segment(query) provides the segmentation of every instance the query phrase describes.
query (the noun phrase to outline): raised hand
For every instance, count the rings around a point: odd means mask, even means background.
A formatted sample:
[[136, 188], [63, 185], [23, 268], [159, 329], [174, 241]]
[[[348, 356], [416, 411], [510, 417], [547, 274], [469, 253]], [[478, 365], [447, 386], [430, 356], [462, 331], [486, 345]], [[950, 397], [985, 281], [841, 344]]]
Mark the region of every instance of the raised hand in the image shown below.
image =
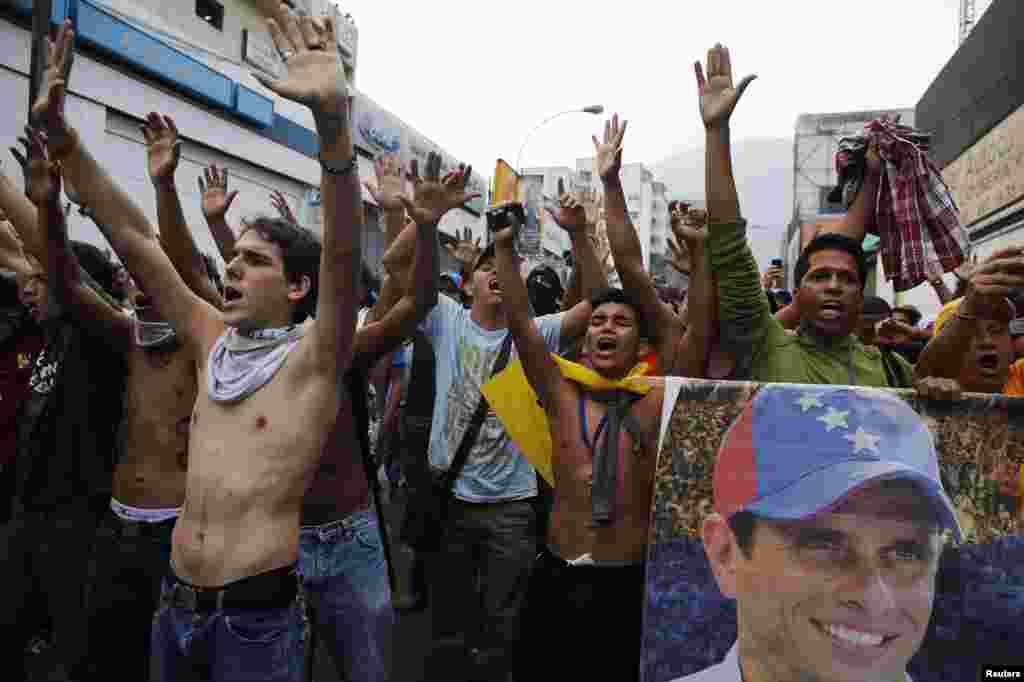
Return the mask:
[[730, 55], [728, 49], [720, 44], [717, 44], [707, 52], [707, 79], [705, 80], [704, 71], [699, 61], [695, 63], [695, 72], [698, 84], [700, 111], [706, 128], [718, 127], [727, 125], [734, 108], [748, 86], [758, 76], [749, 75], [742, 79], [738, 85], [734, 87]]
[[586, 217], [587, 226], [596, 226], [600, 216], [601, 205], [596, 190], [590, 189], [584, 189], [580, 194], [579, 201], [584, 208]]
[[784, 270], [780, 267], [774, 265], [765, 270], [762, 276], [762, 287], [766, 290], [772, 289], [777, 282], [784, 281]]
[[385, 211], [401, 211], [405, 209], [400, 197], [403, 191], [402, 164], [397, 154], [384, 154], [377, 157], [374, 164], [375, 173], [377, 180], [376, 185], [370, 182], [364, 182], [364, 185], [380, 208]]
[[559, 177], [558, 186], [559, 204], [557, 210], [549, 207], [544, 208], [559, 227], [571, 235], [586, 229], [588, 223], [586, 210], [583, 204], [571, 195], [566, 193], [563, 180]]
[[876, 324], [876, 334], [880, 337], [886, 338], [900, 336], [910, 336], [914, 334], [915, 328], [900, 321], [890, 318], [886, 318]]
[[998, 250], [982, 263], [972, 268], [969, 278], [965, 303], [967, 308], [965, 312], [973, 314], [977, 312], [979, 307], [993, 308], [1001, 304], [1003, 298], [1012, 296], [1016, 292], [1024, 289], [1024, 247], [1014, 246]]
[[690, 274], [692, 267], [692, 254], [702, 246], [707, 238], [707, 212], [700, 209], [690, 209], [688, 204], [681, 202], [673, 202], [672, 210], [670, 214], [670, 224], [675, 240], [671, 238], [667, 240], [671, 254], [670, 263], [674, 269], [683, 274]]
[[65, 98], [74, 56], [72, 23], [67, 18], [60, 28], [55, 40], [46, 39], [45, 64], [36, 101], [32, 105], [30, 118], [33, 124], [44, 129], [47, 135], [49, 150], [56, 159], [68, 153], [75, 140], [75, 133], [67, 124], [64, 114]]
[[19, 138], [25, 145], [27, 150], [28, 184], [28, 198], [39, 207], [58, 201], [61, 187], [61, 177], [59, 165], [48, 158], [46, 134], [42, 131], [26, 126], [27, 139]]
[[[282, 218], [286, 221], [294, 225], [298, 224], [296, 219], [285, 196], [279, 190], [273, 190], [270, 195], [270, 199], [272, 204]], [[225, 183], [226, 181], [226, 169], [225, 171]]]
[[207, 221], [218, 220], [223, 220], [227, 211], [237, 195], [238, 190], [228, 192], [228, 171], [226, 167], [218, 171], [216, 164], [212, 164], [204, 170], [204, 176], [198, 179], [199, 188], [201, 193], [201, 209]]
[[332, 19], [328, 17], [299, 17], [286, 5], [281, 3], [275, 17], [266, 21], [272, 39], [284, 62], [287, 72], [283, 78], [273, 79], [253, 74], [263, 85], [284, 98], [310, 107], [314, 114], [337, 110], [340, 106], [348, 107], [350, 96], [337, 46], [336, 28]]
[[170, 117], [151, 112], [147, 117], [145, 124], [140, 127], [147, 146], [148, 173], [154, 185], [173, 182], [175, 172], [180, 159], [181, 143], [176, 125]]
[[610, 121], [606, 121], [602, 141], [599, 142], [597, 136], [592, 136], [595, 149], [595, 169], [602, 181], [618, 181], [622, 158], [622, 144], [628, 121], [623, 120], [620, 126], [617, 112]]
[[414, 192], [412, 199], [404, 194], [399, 195], [401, 200], [413, 221], [419, 224], [437, 224], [449, 210], [460, 207], [470, 200], [480, 196], [479, 192], [467, 193], [466, 188], [471, 172], [471, 167], [460, 164], [458, 169], [450, 171], [443, 179], [439, 178], [441, 163], [440, 155], [430, 151], [426, 165], [424, 177], [420, 178], [417, 160], [413, 159], [410, 176]]
[[470, 228], [466, 227], [460, 237], [456, 229], [457, 242], [454, 246], [450, 244], [446, 244], [446, 248], [453, 257], [460, 262], [463, 271], [468, 271], [481, 251], [479, 236], [474, 241]]

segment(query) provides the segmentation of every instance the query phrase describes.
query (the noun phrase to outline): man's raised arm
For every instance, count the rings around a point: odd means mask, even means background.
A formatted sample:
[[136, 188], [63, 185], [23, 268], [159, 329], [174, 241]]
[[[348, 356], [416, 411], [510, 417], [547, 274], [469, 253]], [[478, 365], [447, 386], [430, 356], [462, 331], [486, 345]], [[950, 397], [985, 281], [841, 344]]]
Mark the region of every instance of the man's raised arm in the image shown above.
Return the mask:
[[198, 343], [212, 342], [222, 327], [219, 313], [192, 293], [178, 274], [157, 240], [152, 226], [139, 208], [90, 154], [75, 131], [64, 118], [64, 98], [73, 59], [73, 33], [68, 19], [61, 28], [55, 41], [48, 41], [47, 64], [39, 97], [33, 106], [32, 117], [46, 130], [51, 158], [61, 161], [64, 173], [93, 214], [96, 222], [109, 228], [108, 238], [128, 269], [143, 281], [158, 310], [182, 336]]
[[1024, 288], [1024, 248], [1016, 246], [1000, 249], [979, 266], [973, 268], [968, 280], [967, 292], [959, 307], [932, 338], [921, 353], [915, 368], [915, 379], [923, 379], [928, 377], [957, 378], [978, 327], [986, 319], [992, 319], [1000, 306], [1005, 306], [1007, 297]]
[[744, 366], [764, 340], [770, 325], [774, 324], [767, 299], [762, 289], [757, 265], [747, 240], [746, 225], [742, 218], [732, 169], [729, 120], [736, 105], [748, 85], [757, 76], [747, 76], [734, 88], [730, 56], [727, 49], [719, 44], [707, 52], [707, 81], [700, 63], [695, 64], [699, 93], [700, 109], [706, 132], [706, 195], [709, 225], [708, 246], [711, 269], [717, 283], [719, 331], [718, 337], [723, 348], [735, 356], [738, 364]]
[[412, 199], [400, 194], [399, 198], [415, 225], [417, 237], [414, 265], [409, 286], [404, 297], [378, 321], [357, 331], [356, 340], [357, 351], [362, 352], [365, 348], [373, 348], [375, 352], [389, 352], [414, 332], [416, 327], [436, 304], [438, 299], [438, 272], [440, 266], [437, 233], [438, 223], [448, 211], [480, 195], [466, 192], [466, 185], [471, 176], [471, 168], [462, 166], [439, 179], [441, 156], [431, 152], [428, 156], [424, 179], [419, 179], [418, 168], [414, 167], [412, 178], [414, 194]]
[[229, 264], [234, 258], [236, 235], [234, 231], [226, 221], [226, 212], [238, 194], [237, 190], [228, 192], [228, 171], [226, 167], [218, 171], [215, 163], [204, 169], [204, 176], [197, 179], [201, 196], [201, 209], [222, 259]]
[[112, 307], [83, 280], [84, 273], [70, 247], [64, 211], [60, 204], [61, 175], [59, 167], [47, 158], [45, 140], [41, 132], [29, 129], [27, 182], [30, 199], [36, 205], [43, 247], [42, 260], [49, 277], [49, 293], [60, 309], [74, 315], [82, 326], [92, 330], [120, 350], [126, 350], [131, 344], [132, 322], [126, 314]]
[[531, 385], [538, 395], [548, 415], [554, 420], [560, 409], [559, 391], [563, 388], [564, 380], [558, 367], [549, 354], [545, 342], [533, 320], [527, 288], [521, 274], [515, 247], [516, 236], [521, 226], [515, 217], [511, 216], [511, 225], [495, 232], [495, 263], [504, 306], [508, 317], [509, 329], [525, 373]]
[[257, 79], [277, 95], [309, 107], [313, 115], [320, 143], [320, 161], [322, 166], [321, 195], [323, 214], [323, 237], [317, 308], [313, 342], [314, 361], [319, 369], [328, 373], [344, 371], [351, 365], [356, 318], [359, 303], [356, 299], [360, 272], [363, 214], [357, 164], [350, 128], [351, 98], [339, 55], [335, 25], [331, 18], [298, 17], [283, 3], [276, 17], [268, 20], [268, 27], [278, 51], [284, 56], [288, 75], [278, 80], [269, 80], [261, 76]]
[[180, 157], [181, 140], [174, 121], [168, 116], [150, 113], [145, 124], [141, 127], [147, 146], [147, 159], [148, 173], [156, 192], [158, 221], [160, 228], [161, 242], [168, 256], [190, 289], [204, 300], [220, 310], [223, 304], [222, 298], [208, 275], [204, 260], [185, 221], [174, 177]]
[[657, 350], [659, 368], [668, 368], [671, 364], [671, 359], [682, 334], [682, 327], [670, 308], [662, 304], [656, 288], [644, 265], [641, 243], [628, 214], [625, 196], [620, 178], [622, 145], [627, 123], [623, 121], [620, 125], [617, 113], [605, 126], [603, 141], [593, 137], [595, 148], [595, 165], [604, 187], [608, 239], [615, 265], [624, 289], [631, 290], [638, 298], [644, 318], [649, 320], [656, 337], [652, 340]]

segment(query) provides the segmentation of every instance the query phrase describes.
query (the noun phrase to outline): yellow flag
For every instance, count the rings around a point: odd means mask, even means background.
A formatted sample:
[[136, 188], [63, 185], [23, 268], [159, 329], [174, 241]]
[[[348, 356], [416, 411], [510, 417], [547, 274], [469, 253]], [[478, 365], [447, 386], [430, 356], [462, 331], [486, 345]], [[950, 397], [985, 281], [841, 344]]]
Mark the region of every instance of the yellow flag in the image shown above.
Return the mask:
[[[547, 416], [526, 376], [518, 357], [511, 359], [506, 367], [481, 386], [481, 390], [491, 408], [500, 419], [507, 433], [530, 463], [550, 486], [555, 487], [552, 462], [553, 448]], [[643, 378], [649, 368], [646, 363], [640, 363], [623, 380], [609, 380], [591, 369], [551, 354], [562, 373], [569, 380], [595, 390], [623, 389], [643, 395], [651, 389], [650, 381]]]

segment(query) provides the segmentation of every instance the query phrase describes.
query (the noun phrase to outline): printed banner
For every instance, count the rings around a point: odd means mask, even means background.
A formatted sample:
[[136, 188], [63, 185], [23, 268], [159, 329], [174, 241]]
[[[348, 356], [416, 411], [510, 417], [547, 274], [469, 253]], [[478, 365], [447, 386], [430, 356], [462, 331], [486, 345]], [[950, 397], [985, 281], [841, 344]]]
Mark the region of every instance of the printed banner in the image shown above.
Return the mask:
[[[909, 403], [928, 425], [936, 442], [943, 485], [957, 509], [964, 537], [960, 545], [948, 544], [941, 558], [931, 619], [923, 645], [907, 668], [914, 682], [958, 682], [977, 679], [982, 665], [1024, 661], [1024, 514], [1024, 398], [972, 395], [956, 403], [919, 401], [911, 391], [891, 391]], [[665, 682], [697, 672], [721, 661], [736, 641], [736, 603], [721, 596], [699, 539], [702, 520], [711, 509], [713, 468], [724, 433], [754, 395], [766, 386], [751, 383], [695, 381], [673, 378], [666, 380], [665, 415], [672, 415], [662, 426], [662, 439], [654, 490], [644, 622], [643, 682]], [[791, 391], [796, 402], [808, 387], [774, 384], [772, 390]]]

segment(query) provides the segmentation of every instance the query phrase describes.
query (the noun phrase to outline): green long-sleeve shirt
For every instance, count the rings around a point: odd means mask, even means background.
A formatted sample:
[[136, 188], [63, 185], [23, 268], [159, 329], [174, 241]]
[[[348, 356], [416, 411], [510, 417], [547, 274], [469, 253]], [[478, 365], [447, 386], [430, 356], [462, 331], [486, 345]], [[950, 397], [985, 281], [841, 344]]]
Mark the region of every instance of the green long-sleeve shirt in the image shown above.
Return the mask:
[[736, 358], [737, 374], [752, 381], [817, 384], [851, 384], [865, 386], [908, 388], [912, 386], [913, 369], [907, 361], [895, 354], [890, 354], [888, 365], [894, 381], [889, 382], [881, 350], [871, 346], [865, 346], [853, 335], [835, 339], [826, 339], [802, 329], [798, 334], [788, 333], [772, 315], [769, 303], [761, 285], [758, 267], [746, 238], [746, 221], [710, 225], [708, 245], [711, 268], [717, 279], [719, 334], [723, 347]]

